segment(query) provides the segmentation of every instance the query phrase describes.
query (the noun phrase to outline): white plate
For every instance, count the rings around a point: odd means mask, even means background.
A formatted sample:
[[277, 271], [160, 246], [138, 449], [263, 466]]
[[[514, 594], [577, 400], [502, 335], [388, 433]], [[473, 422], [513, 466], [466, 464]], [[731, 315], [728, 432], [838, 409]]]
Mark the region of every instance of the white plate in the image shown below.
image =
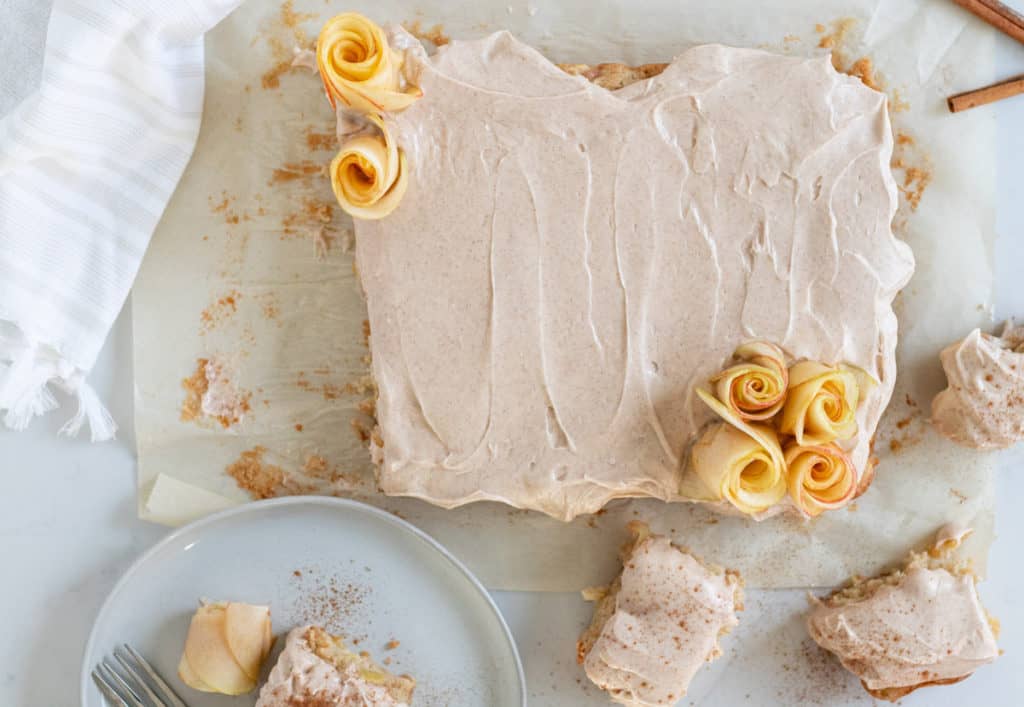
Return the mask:
[[[211, 516], [176, 531], [142, 556], [123, 576], [102, 606], [85, 649], [81, 679], [82, 707], [102, 707], [106, 704], [91, 680], [90, 670], [120, 643], [127, 642], [147, 657], [190, 707], [254, 705], [256, 693], [235, 698], [206, 695], [186, 687], [175, 674], [190, 620], [199, 598], [270, 604], [278, 650], [288, 629], [307, 622], [324, 623], [329, 629], [362, 639], [358, 645], [380, 659], [391, 657], [390, 669], [417, 678], [414, 707], [434, 705], [520, 707], [526, 704], [525, 682], [519, 657], [509, 629], [485, 589], [458, 560], [422, 531], [384, 511], [352, 501], [303, 496], [249, 504]], [[384, 649], [391, 639], [401, 642], [397, 649]]]

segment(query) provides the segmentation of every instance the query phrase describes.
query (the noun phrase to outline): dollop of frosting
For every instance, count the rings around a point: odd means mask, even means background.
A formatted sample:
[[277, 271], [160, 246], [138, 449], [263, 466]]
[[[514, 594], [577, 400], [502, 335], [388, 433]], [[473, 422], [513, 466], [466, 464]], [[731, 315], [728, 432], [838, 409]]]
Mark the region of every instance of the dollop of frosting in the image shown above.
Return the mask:
[[392, 48], [382, 28], [361, 14], [350, 12], [337, 15], [324, 24], [317, 41], [316, 62], [329, 100], [333, 108], [339, 102], [356, 111], [364, 113], [404, 110], [423, 94], [418, 87], [411, 86], [403, 90], [402, 65], [404, 61], [403, 53]]
[[[717, 416], [695, 396], [744, 340], [773, 341], [794, 360], [843, 361], [863, 369], [878, 381], [855, 410], [858, 434], [847, 453], [859, 470], [867, 467], [872, 435], [893, 390], [897, 325], [890, 303], [914, 270], [911, 252], [890, 230], [897, 194], [890, 168], [892, 137], [884, 96], [835, 71], [826, 56], [811, 59], [712, 45], [685, 50], [659, 74], [613, 91], [565, 73], [536, 51], [503, 31], [475, 41], [454, 41], [431, 55], [416, 45], [406, 50], [404, 72], [425, 94], [404, 111], [387, 116], [393, 138], [409, 155], [409, 186], [400, 207], [386, 219], [356, 222], [356, 258], [373, 332], [372, 365], [379, 392], [377, 411], [382, 443], [378, 482], [385, 493], [419, 497], [446, 507], [490, 499], [568, 519], [601, 509], [610, 499], [643, 496], [673, 501], [709, 497], [688, 453], [701, 431]], [[396, 28], [390, 44], [408, 35]]]
[[808, 618], [810, 636], [822, 647], [836, 655], [845, 667], [860, 678], [869, 690], [911, 687], [939, 681], [954, 681], [969, 675], [980, 666], [994, 661], [999, 655], [995, 635], [980, 601], [972, 576], [952, 573], [945, 569], [919, 566], [908, 569], [897, 584], [882, 586], [865, 599], [833, 605], [828, 602], [818, 603]]
[[399, 701], [392, 697], [383, 686], [371, 683], [361, 675], [357, 665], [351, 665], [344, 671], [339, 670], [334, 664], [320, 657], [306, 639], [312, 626], [302, 626], [289, 631], [284, 648], [261, 690], [255, 707], [291, 707], [295, 705], [317, 704], [332, 705], [339, 707], [408, 707], [407, 703]]
[[625, 560], [614, 612], [605, 623], [597, 639], [584, 658], [584, 668], [588, 677], [616, 702], [627, 705], [644, 706], [674, 705], [684, 696], [692, 678], [702, 666], [720, 654], [718, 636], [739, 624], [735, 610], [741, 589], [736, 575], [710, 570], [691, 555], [672, 545], [667, 537], [652, 535], [640, 542]]
[[993, 336], [976, 329], [962, 340], [944, 349], [939, 356], [948, 381], [948, 387], [937, 395], [932, 403], [931, 418], [937, 430], [953, 441], [964, 446], [986, 450], [1007, 448], [1024, 439], [1024, 327], [1007, 323], [1001, 336]]

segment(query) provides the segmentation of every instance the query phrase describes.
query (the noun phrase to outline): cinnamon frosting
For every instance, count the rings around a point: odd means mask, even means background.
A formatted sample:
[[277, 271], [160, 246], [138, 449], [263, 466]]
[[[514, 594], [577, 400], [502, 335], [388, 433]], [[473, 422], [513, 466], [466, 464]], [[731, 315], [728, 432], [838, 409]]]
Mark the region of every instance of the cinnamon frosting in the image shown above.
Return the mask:
[[289, 631], [284, 648], [260, 692], [256, 707], [297, 707], [305, 705], [328, 704], [340, 707], [409, 707], [406, 703], [395, 700], [382, 685], [370, 683], [361, 675], [357, 665], [352, 665], [343, 671], [317, 654], [306, 638], [311, 626], [303, 626]]
[[664, 536], [650, 536], [639, 543], [625, 562], [614, 609], [583, 661], [587, 676], [619, 703], [639, 707], [676, 704], [685, 694], [690, 681], [703, 664], [720, 655], [718, 636], [737, 625], [736, 608], [740, 586], [736, 576], [710, 570], [692, 556], [675, 547]]
[[932, 422], [942, 434], [961, 445], [982, 449], [999, 449], [1011, 446], [1024, 438], [1024, 327], [1015, 327], [1008, 322], [1002, 335], [997, 337], [974, 330], [964, 339], [944, 349], [939, 356], [948, 380], [948, 388], [937, 395], [932, 404]]
[[999, 653], [992, 627], [978, 597], [974, 579], [971, 575], [953, 573], [945, 568], [910, 567], [896, 584], [883, 586], [862, 600], [833, 604], [827, 601], [816, 606], [808, 620], [809, 633], [817, 643], [837, 656], [845, 667], [859, 677], [869, 690], [918, 686], [928, 683], [956, 681], [969, 675], [980, 666], [994, 661]]
[[613, 498], [709, 499], [711, 495], [689, 467], [689, 446], [713, 414], [695, 397], [695, 388], [723, 367], [738, 344], [755, 338], [775, 342], [792, 358], [857, 365], [879, 382], [856, 412], [860, 433], [848, 451], [861, 471], [869, 462], [871, 437], [893, 390], [897, 323], [890, 303], [914, 270], [910, 250], [890, 231], [897, 193], [889, 167], [892, 139], [885, 96], [834, 70], [827, 57], [808, 59], [714, 45], [685, 50], [660, 74], [612, 92], [564, 71], [505, 31], [474, 41], [455, 41], [430, 56], [401, 29], [392, 32], [392, 46], [407, 47], [403, 71], [424, 96], [402, 112], [386, 115], [391, 134], [409, 159], [409, 187], [397, 209], [382, 221], [356, 221], [357, 263], [368, 306], [381, 447], [374, 448], [384, 493], [419, 497], [445, 507], [492, 499], [565, 519], [598, 510]]

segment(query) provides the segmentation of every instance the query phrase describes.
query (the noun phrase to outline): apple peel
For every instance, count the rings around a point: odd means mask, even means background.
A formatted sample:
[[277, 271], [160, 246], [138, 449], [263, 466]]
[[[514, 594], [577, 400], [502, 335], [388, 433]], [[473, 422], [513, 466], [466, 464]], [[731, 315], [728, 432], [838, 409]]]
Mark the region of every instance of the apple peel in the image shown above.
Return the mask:
[[788, 491], [797, 509], [807, 517], [815, 517], [828, 510], [834, 510], [844, 507], [855, 495], [858, 482], [857, 470], [847, 454], [833, 443], [823, 445], [803, 446], [795, 442], [788, 445], [784, 452], [787, 467]]
[[799, 445], [806, 446], [822, 445], [837, 440], [849, 440], [857, 434], [858, 430], [855, 414], [864, 391], [875, 383], [866, 372], [851, 366], [843, 365], [830, 366], [814, 361], [802, 361], [789, 368], [789, 390], [779, 423], [780, 432], [794, 436]]
[[719, 500], [725, 500], [744, 513], [752, 515], [767, 510], [786, 495], [786, 480], [784, 459], [774, 430], [765, 425], [748, 425], [752, 434], [728, 424], [719, 423], [708, 428], [692, 450], [692, 462], [697, 475]]
[[239, 696], [256, 688], [261, 665], [269, 653], [272, 642], [270, 611], [268, 607], [230, 602], [202, 604], [192, 618], [178, 670], [179, 676], [185, 684], [200, 691]]
[[781, 410], [786, 400], [789, 376], [784, 353], [778, 346], [764, 341], [752, 341], [738, 347], [733, 355], [743, 361], [731, 366], [711, 379], [717, 398], [739, 417], [746, 420], [764, 421], [771, 418]]
[[355, 218], [373, 220], [385, 217], [397, 208], [407, 188], [407, 167], [405, 155], [395, 144], [382, 117], [375, 114], [370, 114], [366, 117], [379, 129], [380, 135], [360, 135], [347, 141], [331, 163], [330, 174], [333, 191], [342, 209]]
[[404, 55], [390, 47], [385, 34], [381, 27], [360, 13], [349, 12], [337, 15], [325, 24], [319, 35], [316, 48], [317, 66], [328, 98], [333, 108], [339, 102], [356, 111], [366, 113], [404, 110], [422, 95], [422, 90], [413, 86], [403, 90], [401, 69], [404, 62]]

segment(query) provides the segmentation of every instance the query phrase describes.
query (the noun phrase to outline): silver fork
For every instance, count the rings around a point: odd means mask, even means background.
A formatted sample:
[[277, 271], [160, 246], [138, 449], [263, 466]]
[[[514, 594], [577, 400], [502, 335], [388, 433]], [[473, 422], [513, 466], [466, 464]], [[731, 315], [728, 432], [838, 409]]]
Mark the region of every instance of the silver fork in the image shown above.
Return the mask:
[[103, 695], [113, 707], [187, 707], [166, 682], [145, 659], [126, 643], [114, 650], [113, 657], [120, 666], [120, 671], [111, 662], [103, 661], [92, 671], [92, 678]]

